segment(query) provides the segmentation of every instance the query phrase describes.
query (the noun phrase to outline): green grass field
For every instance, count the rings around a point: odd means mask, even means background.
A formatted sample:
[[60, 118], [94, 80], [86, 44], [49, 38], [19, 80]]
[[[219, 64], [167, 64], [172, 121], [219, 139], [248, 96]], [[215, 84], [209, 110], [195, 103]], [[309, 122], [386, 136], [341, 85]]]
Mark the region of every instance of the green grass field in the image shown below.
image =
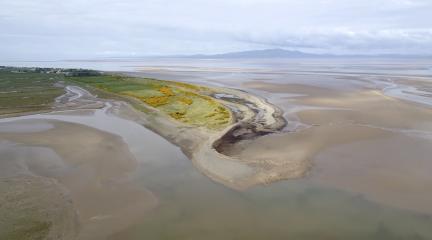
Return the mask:
[[232, 121], [232, 116], [229, 110], [224, 106], [210, 97], [203, 95], [200, 93], [209, 89], [203, 87], [182, 83], [144, 78], [138, 78], [119, 76], [104, 75], [102, 76], [75, 77], [65, 78], [69, 81], [77, 82], [81, 85], [85, 85], [107, 92], [122, 96], [136, 99], [145, 104], [158, 109], [167, 114], [178, 121], [195, 126], [203, 126], [212, 129], [217, 129], [222, 128]]
[[14, 114], [24, 112], [40, 111], [50, 109], [56, 97], [60, 96], [65, 92], [63, 88], [53, 85], [63, 76], [56, 74], [37, 73], [27, 72], [13, 72], [9, 70], [0, 69], [0, 114]]

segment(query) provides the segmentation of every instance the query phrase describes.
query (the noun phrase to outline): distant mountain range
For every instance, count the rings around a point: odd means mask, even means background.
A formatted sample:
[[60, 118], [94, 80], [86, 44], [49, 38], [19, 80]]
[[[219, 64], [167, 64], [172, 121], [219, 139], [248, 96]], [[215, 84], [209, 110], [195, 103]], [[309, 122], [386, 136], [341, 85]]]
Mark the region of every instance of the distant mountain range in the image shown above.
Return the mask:
[[205, 55], [207, 54], [187, 55], [175, 56], [173, 57], [188, 58], [192, 58], [215, 59], [224, 59], [257, 58], [431, 58], [432, 60], [432, 56], [418, 55], [406, 55], [392, 54], [370, 55], [343, 55], [321, 54], [314, 54], [297, 51], [291, 51], [277, 48], [277, 49], [254, 50], [250, 51], [234, 52], [219, 54]]

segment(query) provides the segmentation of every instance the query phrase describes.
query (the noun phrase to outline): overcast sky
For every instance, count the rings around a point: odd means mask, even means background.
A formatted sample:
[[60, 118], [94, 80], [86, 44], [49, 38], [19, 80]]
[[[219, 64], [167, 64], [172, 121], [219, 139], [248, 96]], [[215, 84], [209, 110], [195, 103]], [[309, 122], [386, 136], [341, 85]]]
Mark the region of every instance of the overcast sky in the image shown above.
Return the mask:
[[311, 52], [340, 53], [389, 53], [432, 54], [432, 0], [0, 0], [0, 59], [48, 59], [87, 58], [119, 56], [137, 56], [163, 54], [219, 53], [223, 52], [271, 48], [281, 48]]

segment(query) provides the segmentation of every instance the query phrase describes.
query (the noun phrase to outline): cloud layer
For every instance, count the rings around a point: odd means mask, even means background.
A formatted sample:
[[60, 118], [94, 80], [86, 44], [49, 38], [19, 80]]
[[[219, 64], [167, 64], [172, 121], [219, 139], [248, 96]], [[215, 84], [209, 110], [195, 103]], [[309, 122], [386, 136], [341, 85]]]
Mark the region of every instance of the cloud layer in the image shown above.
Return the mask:
[[5, 0], [0, 2], [0, 59], [34, 59], [79, 58], [113, 56], [136, 56], [160, 54], [215, 53], [276, 47], [313, 52], [336, 53], [362, 53], [366, 54], [383, 53], [432, 54], [432, 0], [376, 0], [372, 1], [354, 0], [222, 0], [215, 1], [193, 0], [122, 0], [70, 0], [66, 1], [50, 0]]

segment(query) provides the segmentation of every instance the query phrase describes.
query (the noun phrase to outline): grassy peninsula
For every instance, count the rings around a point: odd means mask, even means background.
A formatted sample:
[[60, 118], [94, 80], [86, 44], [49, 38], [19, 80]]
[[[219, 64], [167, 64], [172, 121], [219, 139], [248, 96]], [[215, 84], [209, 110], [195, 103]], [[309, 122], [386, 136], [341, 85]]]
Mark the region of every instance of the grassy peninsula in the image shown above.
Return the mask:
[[22, 68], [0, 67], [0, 115], [9, 115], [30, 112], [46, 111], [52, 109], [55, 99], [65, 93], [64, 86], [71, 84], [79, 85], [91, 90], [96, 90], [115, 95], [125, 100], [133, 100], [148, 107], [154, 108], [167, 115], [176, 121], [196, 127], [203, 127], [216, 130], [223, 128], [233, 122], [233, 117], [229, 109], [208, 95], [212, 92], [208, 88], [184, 83], [145, 78], [139, 78], [110, 74], [103, 74], [93, 70], [38, 68]]
[[178, 82], [141, 77], [134, 77], [118, 73], [105, 73], [97, 71], [77, 69], [27, 68], [0, 67], [0, 89], [2, 93], [0, 103], [0, 117], [6, 117], [45, 112], [84, 109], [93, 110], [105, 107], [115, 114], [148, 127], [178, 146], [187, 154], [198, 169], [214, 180], [236, 189], [243, 189], [255, 185], [289, 178], [302, 177], [308, 168], [308, 162], [304, 161], [298, 164], [281, 167], [278, 159], [266, 158], [249, 161], [250, 158], [239, 158], [231, 155], [230, 148], [235, 143], [277, 132], [287, 124], [282, 116], [282, 111], [262, 98], [236, 89], [208, 87]]
[[139, 78], [115, 75], [103, 75], [99, 76], [91, 76], [67, 77], [66, 79], [71, 82], [75, 82], [88, 88], [93, 88], [122, 97], [137, 100], [141, 103], [159, 110], [177, 121], [194, 126], [202, 126], [211, 129], [220, 129], [226, 126], [232, 122], [232, 116], [230, 111], [222, 104], [207, 95], [210, 91], [208, 88], [184, 83], [159, 80], [147, 78]]

